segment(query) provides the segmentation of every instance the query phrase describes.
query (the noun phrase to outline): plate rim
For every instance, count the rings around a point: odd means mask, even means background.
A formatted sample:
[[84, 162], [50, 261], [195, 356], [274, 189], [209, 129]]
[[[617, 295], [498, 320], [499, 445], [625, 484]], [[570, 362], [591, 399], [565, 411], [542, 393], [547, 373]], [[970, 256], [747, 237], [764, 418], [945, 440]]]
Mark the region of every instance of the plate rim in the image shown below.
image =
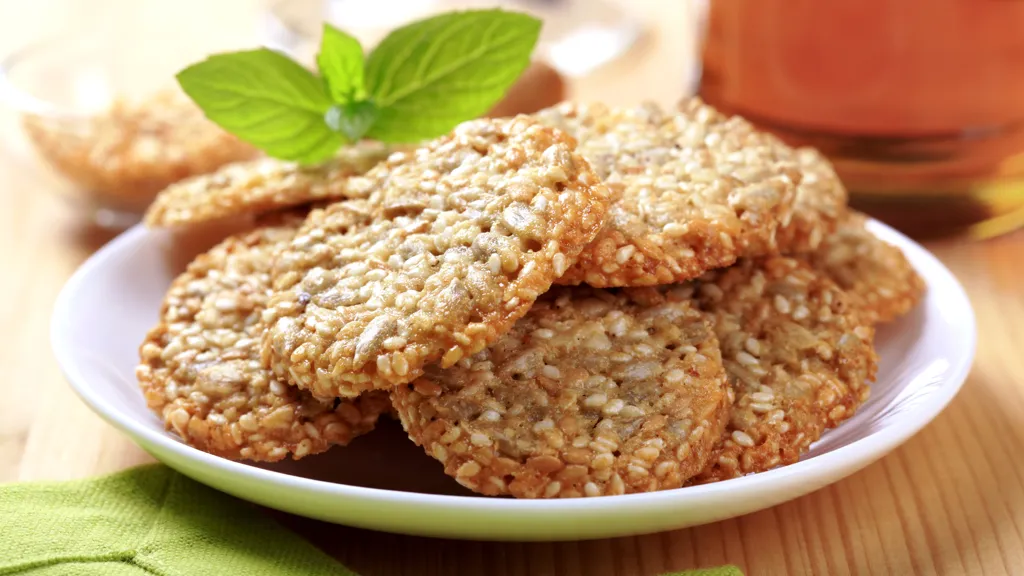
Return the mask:
[[192, 461], [221, 475], [259, 482], [264, 488], [293, 489], [346, 502], [385, 506], [411, 506], [420, 514], [433, 514], [441, 511], [479, 516], [496, 514], [551, 517], [585, 512], [587, 516], [651, 510], [668, 505], [675, 506], [728, 492], [771, 490], [774, 485], [800, 476], [810, 480], [827, 476], [828, 471], [843, 467], [844, 461], [855, 460], [857, 467], [843, 476], [848, 475], [882, 457], [917, 433], [944, 410], [960, 390], [974, 362], [977, 343], [976, 315], [964, 288], [948, 268], [926, 249], [896, 230], [872, 218], [867, 227], [880, 238], [899, 247], [930, 286], [940, 283], [960, 300], [957, 309], [970, 329], [955, 335], [964, 351], [950, 366], [943, 378], [948, 383], [932, 394], [933, 401], [865, 437], [815, 457], [772, 470], [717, 483], [646, 493], [586, 498], [538, 500], [433, 494], [348, 485], [296, 476], [218, 457], [191, 447], [105, 402], [80, 370], [69, 349], [63, 326], [70, 326], [69, 305], [74, 296], [95, 271], [139, 237], [157, 232], [138, 224], [109, 242], [90, 257], [72, 274], [56, 298], [50, 320], [50, 340], [54, 355], [68, 384], [91, 410], [149, 451], [149, 444], [174, 454], [176, 460]]

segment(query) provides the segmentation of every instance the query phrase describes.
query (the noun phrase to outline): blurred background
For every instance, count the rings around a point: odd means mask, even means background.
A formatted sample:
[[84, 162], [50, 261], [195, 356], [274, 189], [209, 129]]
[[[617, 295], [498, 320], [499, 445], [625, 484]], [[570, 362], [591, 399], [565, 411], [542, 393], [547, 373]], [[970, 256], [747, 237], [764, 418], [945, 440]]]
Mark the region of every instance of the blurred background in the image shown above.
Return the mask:
[[[172, 180], [206, 171], [254, 153], [208, 133], [175, 99], [165, 100], [161, 91], [175, 88], [173, 73], [213, 52], [267, 46], [281, 50], [312, 66], [323, 21], [329, 21], [361, 39], [369, 48], [391, 29], [434, 12], [498, 4], [477, 0], [221, 0], [217, 1], [49, 0], [27, 3], [4, 0], [0, 17], [0, 119], [4, 142], [0, 161], [19, 166], [19, 181], [69, 201], [84, 219], [114, 231], [133, 224], [157, 191]], [[641, 8], [629, 1], [521, 0], [502, 4], [510, 8], [533, 12], [546, 22], [535, 65], [495, 114], [535, 110], [569, 97], [626, 105], [651, 98], [667, 105], [692, 89], [696, 58], [696, 36], [691, 13], [697, 6], [688, 2], [648, 2]], [[11, 194], [11, 186], [4, 186], [0, 194]]]
[[114, 231], [134, 223], [157, 190], [176, 179], [249, 157], [256, 152], [209, 129], [187, 104], [165, 94], [176, 71], [210, 53], [266, 45], [312, 64], [322, 22], [328, 21], [359, 37], [368, 48], [394, 27], [439, 11], [498, 5], [534, 13], [545, 21], [535, 64], [493, 114], [530, 112], [563, 99], [598, 100], [614, 105], [632, 105], [648, 99], [666, 106], [695, 93], [726, 112], [740, 114], [792, 144], [817, 146], [831, 158], [852, 194], [852, 204], [917, 237], [993, 237], [1024, 226], [1024, 34], [1017, 33], [1024, 18], [1024, 3], [910, 0], [895, 3], [842, 0], [826, 3], [809, 0], [278, 0], [94, 0], [42, 0], [28, 3], [3, 0], [0, 20], [2, 160], [20, 167], [19, 181], [68, 199], [85, 219]]

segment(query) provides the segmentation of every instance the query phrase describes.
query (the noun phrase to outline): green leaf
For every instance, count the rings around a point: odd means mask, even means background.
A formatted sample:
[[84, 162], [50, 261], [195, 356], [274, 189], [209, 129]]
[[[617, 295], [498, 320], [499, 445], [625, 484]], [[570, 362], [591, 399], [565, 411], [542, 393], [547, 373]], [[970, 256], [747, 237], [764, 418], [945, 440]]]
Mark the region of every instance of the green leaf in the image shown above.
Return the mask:
[[359, 141], [377, 118], [377, 108], [371, 101], [359, 101], [333, 105], [325, 115], [325, 121], [331, 129], [342, 133], [351, 141]]
[[367, 133], [368, 137], [387, 142], [414, 142], [442, 135], [461, 122], [484, 114], [498, 102], [529, 64], [531, 53], [539, 37], [541, 22], [529, 15], [499, 10], [477, 10], [444, 14], [416, 22], [394, 30], [371, 52], [366, 65], [366, 86], [378, 110], [378, 118]]
[[214, 55], [179, 72], [177, 79], [183, 90], [203, 111], [209, 119], [231, 133], [274, 157], [306, 163], [320, 162], [332, 156], [343, 142], [343, 136], [326, 125], [324, 115], [332, 104], [321, 81], [311, 72], [285, 56], [268, 49], [253, 50]]
[[327, 85], [330, 97], [338, 104], [365, 99], [364, 63], [362, 47], [357, 39], [326, 23], [323, 27], [323, 34], [317, 62], [321, 75]]

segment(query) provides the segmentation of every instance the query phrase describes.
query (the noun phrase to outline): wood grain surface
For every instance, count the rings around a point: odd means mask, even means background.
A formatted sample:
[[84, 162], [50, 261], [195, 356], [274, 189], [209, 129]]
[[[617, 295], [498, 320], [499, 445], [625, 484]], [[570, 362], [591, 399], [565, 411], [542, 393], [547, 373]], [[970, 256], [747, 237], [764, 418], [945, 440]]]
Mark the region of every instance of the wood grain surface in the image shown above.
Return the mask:
[[[650, 575], [669, 570], [734, 562], [751, 575], [844, 574], [1024, 574], [1024, 288], [1024, 231], [981, 243], [941, 242], [928, 245], [962, 280], [976, 309], [980, 335], [976, 365], [961, 393], [935, 421], [893, 454], [847, 479], [798, 500], [751, 515], [691, 529], [633, 538], [557, 544], [473, 543], [398, 536], [329, 525], [281, 515], [284, 520], [364, 576], [450, 574], [607, 576]], [[0, 116], [0, 327], [0, 367], [0, 481], [77, 478], [113, 471], [150, 460], [149, 456], [87, 409], [66, 385], [50, 352], [48, 326], [52, 303], [65, 279], [109, 237], [82, 225], [78, 211], [57, 193], [66, 188], [35, 160], [8, 110]], [[631, 4], [651, 25], [650, 33], [626, 60], [570, 87], [575, 98], [627, 104], [646, 97], [668, 103], [683, 93], [692, 54], [692, 21], [687, 3], [649, 1]], [[79, 2], [48, 0], [31, 3], [0, 1], [0, 48], [3, 52], [70, 23], [82, 26], [101, 16], [116, 19], [127, 2]], [[258, 22], [258, 3], [241, 0], [213, 3], [192, 1], [133, 3], [132, 17], [159, 12], [162, 25], [173, 28], [167, 19], [202, 17], [226, 22], [243, 40]]]

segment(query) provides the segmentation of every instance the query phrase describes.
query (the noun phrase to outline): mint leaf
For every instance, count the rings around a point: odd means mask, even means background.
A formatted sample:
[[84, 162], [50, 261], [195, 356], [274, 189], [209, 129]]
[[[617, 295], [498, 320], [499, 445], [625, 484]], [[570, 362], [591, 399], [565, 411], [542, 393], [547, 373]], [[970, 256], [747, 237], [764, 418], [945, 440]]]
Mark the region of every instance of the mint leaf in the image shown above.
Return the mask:
[[283, 55], [268, 49], [253, 50], [214, 55], [179, 72], [177, 79], [183, 90], [203, 111], [209, 119], [227, 131], [274, 157], [306, 163], [314, 163], [327, 159], [337, 151], [344, 139], [340, 133], [331, 130], [324, 121], [325, 114], [332, 104], [321, 81], [308, 70]]
[[376, 119], [377, 115], [377, 109], [371, 101], [361, 101], [333, 105], [325, 115], [325, 120], [328, 126], [333, 130], [340, 132], [352, 141], [359, 141]]
[[378, 110], [377, 119], [367, 133], [368, 137], [387, 142], [414, 142], [445, 134], [460, 122], [483, 115], [498, 102], [529, 64], [530, 56], [539, 36], [541, 21], [527, 15], [499, 10], [476, 10], [444, 14], [409, 24], [393, 31], [369, 55], [366, 65], [366, 87]]
[[389, 34], [368, 57], [364, 66], [362, 48], [355, 38], [325, 23], [317, 63], [322, 79], [282, 54], [266, 49], [215, 55], [178, 73], [179, 84], [211, 121], [274, 157], [308, 163], [320, 162], [332, 156], [343, 143], [369, 137], [385, 142], [418, 142], [447, 133], [458, 123], [478, 116], [492, 108], [529, 64], [530, 55], [538, 39], [541, 21], [527, 15], [495, 9], [447, 13], [407, 25]]
[[364, 99], [366, 95], [365, 91], [363, 49], [357, 39], [326, 23], [324, 23], [320, 51], [317, 57], [317, 64], [321, 75], [327, 85], [330, 97], [337, 103], [342, 103]]

